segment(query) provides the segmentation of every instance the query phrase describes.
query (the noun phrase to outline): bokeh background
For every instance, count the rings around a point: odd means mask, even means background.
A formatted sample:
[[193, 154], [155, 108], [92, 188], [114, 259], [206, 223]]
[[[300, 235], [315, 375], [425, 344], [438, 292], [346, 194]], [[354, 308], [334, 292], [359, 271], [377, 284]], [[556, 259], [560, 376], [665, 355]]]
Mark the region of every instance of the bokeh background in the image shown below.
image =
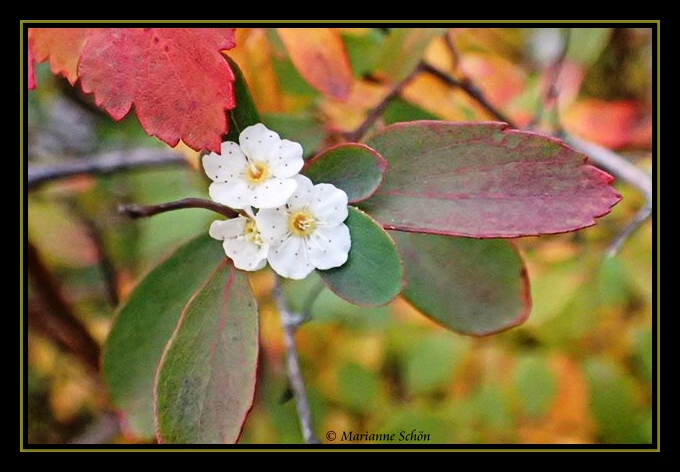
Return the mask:
[[[297, 339], [317, 432], [393, 433], [419, 431], [430, 435], [429, 443], [490, 444], [643, 444], [652, 442], [653, 352], [653, 227], [649, 220], [633, 233], [615, 257], [605, 258], [605, 252], [646, 201], [638, 190], [621, 181], [614, 184], [625, 199], [595, 226], [575, 233], [515, 240], [529, 270], [533, 305], [530, 318], [521, 326], [493, 336], [472, 339], [437, 326], [401, 300], [373, 309], [354, 307], [324, 289], [312, 306], [312, 319], [299, 329]], [[653, 32], [650, 28], [455, 28], [426, 40], [421, 48], [398, 47], [395, 31], [384, 28], [339, 28], [355, 74], [351, 97], [343, 102], [318, 93], [296, 71], [274, 29], [238, 28], [236, 48], [228, 53], [243, 70], [264, 123], [286, 138], [301, 142], [308, 157], [355, 128], [392, 87], [384, 63], [421, 57], [457, 78], [473, 82], [492, 104], [521, 126], [553, 133], [562, 130], [618, 152], [642, 169], [652, 172]], [[189, 165], [71, 178], [43, 185], [28, 192], [27, 236], [80, 323], [103, 346], [119, 300], [124, 300], [141, 276], [182, 241], [206, 231], [214, 216], [201, 209], [177, 211], [135, 221], [116, 213], [122, 203], [157, 203], [192, 196], [206, 198], [208, 182], [197, 169], [197, 153], [181, 148]], [[50, 321], [50, 306], [38, 297], [33, 278], [28, 286], [27, 429], [29, 443], [154, 443], [154, 438], [134, 438], [126, 432], [124, 416], [112, 408], [99, 374], [87, 366]], [[39, 64], [37, 90], [28, 93], [27, 165], [51, 165], [87, 157], [109, 150], [165, 147], [144, 133], [133, 115], [116, 124], [80, 92]], [[250, 278], [261, 308], [261, 351], [256, 399], [240, 440], [244, 444], [302, 443], [294, 402], [289, 399], [280, 319], [271, 297], [272, 276], [265, 271]], [[494, 118], [465, 93], [423, 74], [414, 79], [384, 113], [379, 124], [420, 119], [485, 120]], [[311, 280], [286, 288], [292, 305], [302, 303], [315, 282]]]

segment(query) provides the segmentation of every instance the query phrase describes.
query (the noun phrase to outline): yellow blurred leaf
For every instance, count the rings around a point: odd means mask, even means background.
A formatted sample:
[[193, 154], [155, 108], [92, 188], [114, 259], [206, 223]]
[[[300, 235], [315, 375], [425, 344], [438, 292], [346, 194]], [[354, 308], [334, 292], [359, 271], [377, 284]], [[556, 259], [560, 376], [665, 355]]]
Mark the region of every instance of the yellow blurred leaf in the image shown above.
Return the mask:
[[353, 80], [352, 68], [343, 42], [339, 32], [328, 28], [278, 28], [277, 31], [287, 50], [293, 64], [303, 78], [321, 92], [341, 100], [347, 99], [351, 91]]

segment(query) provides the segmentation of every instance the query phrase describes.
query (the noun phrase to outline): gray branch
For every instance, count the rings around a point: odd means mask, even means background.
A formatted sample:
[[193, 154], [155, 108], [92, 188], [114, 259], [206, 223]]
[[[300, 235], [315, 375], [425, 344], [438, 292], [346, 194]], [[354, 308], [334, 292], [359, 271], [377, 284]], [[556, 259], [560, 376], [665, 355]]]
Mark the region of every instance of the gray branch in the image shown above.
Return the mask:
[[635, 230], [641, 226], [650, 216], [653, 210], [654, 197], [653, 193], [652, 176], [623, 157], [606, 148], [591, 142], [584, 141], [568, 134], [564, 140], [573, 147], [589, 156], [591, 161], [601, 168], [629, 184], [641, 192], [645, 199], [645, 203], [625, 229], [621, 232], [607, 250], [607, 255], [612, 256], [616, 255], [625, 242]]
[[28, 190], [33, 189], [46, 182], [74, 176], [91, 174], [102, 175], [124, 170], [139, 168], [187, 164], [184, 156], [174, 151], [165, 149], [133, 149], [131, 150], [118, 150], [87, 157], [72, 160], [52, 165], [29, 165], [28, 170]]
[[284, 330], [284, 340], [286, 348], [287, 368], [290, 385], [294, 395], [303, 438], [307, 444], [319, 444], [320, 442], [313, 430], [311, 410], [308, 400], [305, 386], [301, 371], [299, 358], [295, 341], [295, 332], [301, 321], [304, 316], [290, 311], [283, 292], [282, 279], [277, 276], [273, 295], [282, 319], [282, 323]]

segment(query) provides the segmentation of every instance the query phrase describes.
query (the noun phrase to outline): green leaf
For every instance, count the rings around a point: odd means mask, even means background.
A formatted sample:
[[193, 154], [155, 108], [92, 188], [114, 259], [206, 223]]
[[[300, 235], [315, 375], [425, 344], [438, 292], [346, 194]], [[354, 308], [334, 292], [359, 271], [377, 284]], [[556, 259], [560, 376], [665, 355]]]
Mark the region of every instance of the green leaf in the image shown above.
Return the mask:
[[325, 132], [323, 125], [311, 114], [298, 114], [294, 115], [289, 113], [285, 114], [267, 113], [262, 116], [263, 123], [270, 129], [275, 131], [283, 138], [300, 143], [303, 149], [303, 157], [306, 159], [313, 156], [317, 150], [322, 144]]
[[377, 192], [361, 206], [388, 229], [484, 238], [513, 237], [574, 231], [595, 224], [595, 218], [604, 216], [621, 197], [610, 185], [613, 177], [586, 163], [586, 156], [570, 148], [556, 139], [525, 131], [509, 130], [504, 123], [456, 123], [436, 121], [417, 121], [389, 125], [366, 143], [388, 160], [388, 168], [383, 182]]
[[374, 150], [364, 144], [354, 143], [336, 145], [324, 151], [316, 156], [308, 162], [303, 172], [308, 177], [316, 184], [323, 183], [330, 183], [343, 190], [347, 193], [349, 202], [354, 203], [368, 199], [377, 189], [382, 181], [387, 164], [386, 160]]
[[412, 350], [407, 355], [404, 378], [409, 391], [414, 394], [429, 393], [434, 392], [447, 386], [461, 366], [468, 347], [465, 339], [456, 339], [450, 333], [438, 332], [427, 336], [419, 340]]
[[234, 92], [236, 103], [236, 107], [228, 112], [229, 122], [229, 130], [223, 141], [239, 142], [239, 136], [242, 130], [249, 126], [262, 122], [254, 103], [244, 76], [242, 72], [234, 60], [227, 56], [227, 60], [234, 73], [235, 78], [234, 87]]
[[356, 363], [348, 362], [341, 365], [338, 370], [338, 400], [353, 410], [364, 413], [370, 412], [378, 399], [380, 384], [377, 374]]
[[428, 45], [434, 38], [443, 34], [447, 30], [444, 28], [394, 28], [386, 39], [383, 44], [381, 58], [376, 65], [377, 69], [381, 70], [393, 83], [397, 83], [406, 78], [415, 68], [422, 58]]
[[440, 118], [438, 116], [400, 98], [397, 98], [389, 104], [382, 117], [386, 124], [391, 124], [399, 122], [422, 120], [436, 120]]
[[514, 385], [517, 392], [521, 407], [525, 414], [535, 418], [539, 418], [546, 414], [557, 391], [557, 381], [554, 375], [549, 368], [543, 357], [530, 355], [526, 355], [519, 359], [514, 372]]
[[182, 309], [192, 295], [201, 285], [224, 257], [222, 246], [206, 234], [198, 237], [181, 246], [169, 257], [155, 268], [139, 283], [119, 310], [106, 342], [103, 359], [103, 373], [112, 403], [125, 412], [126, 425], [130, 432], [139, 437], [146, 438], [155, 436], [153, 409], [153, 381], [165, 346], [170, 338], [180, 316]]
[[376, 61], [380, 59], [381, 48], [385, 38], [381, 32], [372, 28], [367, 31], [365, 35], [341, 34], [347, 50], [355, 77], [360, 78], [374, 70]]
[[424, 314], [445, 327], [465, 334], [484, 335], [495, 333], [520, 324], [528, 317], [530, 306], [529, 284], [522, 259], [510, 243], [499, 240], [480, 240], [412, 233], [391, 232], [401, 254], [406, 271], [408, 283], [403, 293], [404, 297]]
[[157, 373], [155, 389], [157, 434], [160, 442], [197, 444], [206, 443], [235, 443], [252, 403], [255, 386], [258, 351], [258, 315], [256, 302], [245, 273], [234, 268], [230, 261], [225, 260], [195, 294], [187, 305], [167, 346]]
[[404, 284], [404, 270], [393, 241], [380, 225], [362, 211], [350, 206], [349, 215], [345, 223], [349, 228], [352, 244], [347, 263], [337, 268], [318, 272], [324, 282], [336, 294], [349, 302], [364, 306], [374, 306], [386, 304], [394, 299], [400, 292]]
[[607, 45], [611, 36], [613, 28], [570, 28], [569, 42], [567, 52], [567, 58], [573, 61], [586, 65], [591, 65], [597, 60]]
[[606, 443], [622, 443], [629, 444], [642, 443], [649, 440], [649, 435], [645, 434], [646, 418], [646, 412], [636, 408], [636, 399], [634, 394], [636, 386], [631, 377], [616, 364], [608, 359], [591, 359], [585, 365], [585, 373], [589, 386], [592, 410], [602, 441]]

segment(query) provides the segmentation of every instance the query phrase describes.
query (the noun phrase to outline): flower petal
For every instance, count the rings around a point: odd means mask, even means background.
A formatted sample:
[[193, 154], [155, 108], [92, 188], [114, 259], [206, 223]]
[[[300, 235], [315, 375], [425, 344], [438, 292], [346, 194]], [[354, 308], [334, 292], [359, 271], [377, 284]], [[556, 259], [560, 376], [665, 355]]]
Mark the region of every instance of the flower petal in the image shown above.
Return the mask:
[[242, 176], [247, 164], [246, 158], [237, 143], [228, 141], [222, 143], [221, 152], [221, 156], [213, 152], [204, 156], [202, 160], [203, 166], [207, 176], [212, 180], [218, 182], [227, 182], [235, 178]]
[[261, 269], [266, 263], [269, 248], [268, 244], [258, 245], [249, 241], [245, 238], [225, 239], [223, 245], [226, 255], [232, 259], [235, 267], [242, 270], [251, 271]]
[[315, 184], [309, 208], [314, 215], [316, 219], [331, 226], [335, 226], [341, 224], [348, 217], [348, 211], [347, 207], [348, 201], [347, 193], [331, 184]]
[[260, 161], [267, 162], [268, 160], [270, 151], [280, 143], [281, 139], [277, 133], [268, 129], [263, 124], [260, 123], [247, 127], [239, 134], [239, 143], [241, 148], [247, 157], [254, 161]]
[[289, 237], [279, 246], [270, 250], [268, 258], [269, 263], [276, 272], [283, 277], [293, 279], [303, 279], [312, 272], [314, 268], [308, 259], [305, 244], [303, 239], [298, 237]]
[[285, 207], [277, 207], [279, 208], [261, 209], [258, 213], [256, 217], [257, 224], [261, 235], [265, 241], [269, 242], [273, 246], [277, 246], [281, 244], [288, 234], [288, 214], [285, 210]]
[[252, 195], [251, 199], [252, 205], [258, 208], [264, 209], [277, 207], [285, 204], [297, 188], [297, 182], [292, 179], [280, 179], [274, 178], [255, 186], [252, 191]]
[[305, 176], [298, 174], [292, 178], [297, 182], [297, 189], [290, 197], [287, 202], [287, 204], [291, 210], [294, 210], [306, 207], [311, 201], [314, 186], [311, 180]]
[[212, 200], [235, 209], [240, 209], [251, 205], [250, 198], [250, 191], [245, 181], [236, 179], [226, 182], [213, 182], [209, 188], [209, 194]]
[[351, 245], [351, 240], [349, 230], [346, 225], [342, 224], [338, 226], [330, 228], [319, 228], [313, 233], [309, 237], [306, 243], [307, 255], [312, 265], [317, 268], [323, 270], [341, 266], [347, 261], [349, 252]]
[[288, 178], [297, 174], [302, 168], [304, 164], [302, 147], [299, 143], [283, 139], [279, 143], [269, 150], [268, 160], [273, 175], [278, 178]]
[[209, 230], [209, 235], [213, 238], [219, 240], [223, 240], [237, 237], [244, 234], [247, 220], [246, 218], [239, 216], [239, 217], [226, 220], [217, 220], [212, 223]]

